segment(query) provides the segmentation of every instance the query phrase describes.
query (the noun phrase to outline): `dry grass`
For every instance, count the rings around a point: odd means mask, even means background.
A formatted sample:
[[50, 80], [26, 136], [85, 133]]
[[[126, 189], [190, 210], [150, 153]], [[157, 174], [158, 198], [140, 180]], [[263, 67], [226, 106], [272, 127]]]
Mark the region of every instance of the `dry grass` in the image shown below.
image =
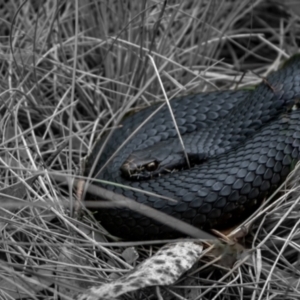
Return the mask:
[[[2, 201], [9, 204], [1, 209], [1, 260], [0, 283], [1, 299], [31, 298], [36, 299], [68, 299], [76, 291], [81, 291], [90, 284], [105, 282], [128, 272], [133, 267], [122, 259], [122, 253], [130, 243], [108, 243], [99, 225], [86, 215], [81, 222], [72, 217], [76, 195], [72, 188], [72, 174], [81, 175], [81, 159], [89, 153], [96, 138], [111, 129], [127, 112], [163, 99], [163, 94], [148, 54], [152, 56], [158, 69], [168, 97], [219, 89], [230, 89], [256, 84], [268, 72], [277, 67], [280, 61], [298, 50], [300, 26], [299, 17], [278, 2], [241, 0], [187, 1], [148, 1], [144, 0], [112, 1], [83, 0], [67, 1], [21, 1], [1, 0], [0, 5], [0, 44], [1, 180], [1, 189], [20, 183], [12, 189], [0, 191], [8, 195]], [[251, 250], [247, 262], [236, 266], [233, 270], [224, 268], [217, 263], [212, 266], [206, 265], [207, 257], [173, 287], [143, 290], [123, 298], [141, 299], [216, 299], [298, 299], [299, 259], [299, 201], [296, 186], [278, 200], [270, 212], [255, 223], [257, 229], [250, 232], [245, 243]], [[137, 245], [139, 256], [137, 263], [150, 256], [158, 247], [153, 245]], [[67, 187], [55, 181], [51, 175], [54, 171], [63, 175], [68, 183]], [[38, 171], [40, 175], [34, 180], [29, 180]]]

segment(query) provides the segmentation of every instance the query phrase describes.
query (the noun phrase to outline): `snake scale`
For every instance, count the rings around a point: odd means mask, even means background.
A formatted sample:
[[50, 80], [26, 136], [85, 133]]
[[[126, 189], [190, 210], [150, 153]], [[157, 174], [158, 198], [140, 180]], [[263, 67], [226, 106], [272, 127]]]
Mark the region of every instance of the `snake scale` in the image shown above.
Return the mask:
[[[202, 229], [223, 228], [246, 217], [258, 207], [264, 198], [272, 193], [286, 178], [300, 158], [300, 110], [298, 104], [300, 97], [300, 59], [297, 55], [286, 62], [282, 68], [271, 74], [253, 90], [225, 91], [212, 92], [186, 96], [171, 101], [171, 106], [182, 137], [191, 166], [188, 166], [169, 111], [166, 104], [146, 123], [138, 131], [99, 174], [97, 173], [120, 145], [147, 117], [157, 109], [157, 104], [145, 109], [124, 120], [121, 127], [113, 132], [99, 160], [95, 161], [103, 142], [98, 140], [87, 162], [86, 175], [95, 163], [94, 178], [109, 181], [133, 187], [142, 191], [127, 189], [112, 185], [103, 184], [95, 181], [95, 184], [149, 206]], [[179, 237], [180, 233], [164, 224], [159, 223], [127, 208], [107, 208], [96, 211], [96, 217], [110, 233], [128, 240], [144, 240]], [[146, 191], [171, 198], [177, 201], [171, 201], [141, 192]], [[89, 194], [88, 199], [99, 200]]]

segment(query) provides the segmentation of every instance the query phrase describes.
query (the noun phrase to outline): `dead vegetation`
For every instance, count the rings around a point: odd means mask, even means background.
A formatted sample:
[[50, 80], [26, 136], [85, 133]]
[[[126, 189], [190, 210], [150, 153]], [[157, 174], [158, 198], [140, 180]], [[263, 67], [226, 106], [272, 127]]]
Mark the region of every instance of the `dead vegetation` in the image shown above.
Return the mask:
[[[73, 178], [82, 174], [81, 159], [89, 154], [97, 137], [107, 133], [128, 112], [165, 98], [150, 58], [155, 62], [168, 97], [215, 90], [240, 88], [258, 83], [265, 74], [277, 68], [280, 62], [298, 51], [300, 26], [297, 4], [287, 0], [284, 5], [279, 1], [222, 0], [206, 1], [176, 1], [118, 0], [114, 1], [80, 0], [71, 1], [1, 0], [0, 5], [0, 70], [1, 154], [0, 158], [2, 206], [0, 213], [1, 237], [1, 258], [0, 285], [1, 299], [69, 299], [91, 285], [112, 282], [155, 253], [161, 245], [157, 243], [125, 243], [107, 241], [105, 232], [86, 210], [79, 220], [73, 214], [73, 208], [78, 204]], [[257, 219], [253, 228], [243, 242], [248, 251], [237, 254], [236, 250], [227, 249], [214, 253], [214, 257], [221, 255], [224, 259], [212, 261], [207, 254], [174, 285], [145, 289], [123, 295], [123, 299], [299, 299], [299, 209], [298, 184], [295, 180], [283, 188], [284, 192], [262, 218]], [[234, 267], [223, 264], [233, 256]], [[133, 245], [136, 250], [128, 250]]]

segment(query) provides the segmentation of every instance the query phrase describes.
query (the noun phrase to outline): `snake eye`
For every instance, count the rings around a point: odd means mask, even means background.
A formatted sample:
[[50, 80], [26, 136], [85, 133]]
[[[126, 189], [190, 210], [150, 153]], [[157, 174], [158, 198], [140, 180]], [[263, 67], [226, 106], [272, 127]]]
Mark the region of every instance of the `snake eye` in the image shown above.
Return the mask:
[[145, 169], [150, 172], [151, 172], [155, 171], [158, 167], [158, 164], [154, 161], [152, 162], [151, 162], [145, 166]]

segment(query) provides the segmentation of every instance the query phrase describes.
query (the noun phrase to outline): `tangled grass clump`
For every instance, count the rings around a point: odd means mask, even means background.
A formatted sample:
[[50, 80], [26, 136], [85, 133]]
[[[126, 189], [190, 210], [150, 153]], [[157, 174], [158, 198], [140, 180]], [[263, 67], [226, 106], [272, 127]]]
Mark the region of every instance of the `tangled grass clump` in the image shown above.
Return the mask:
[[[82, 216], [77, 216], [80, 196], [76, 188], [82, 183], [74, 180], [82, 175], [82, 159], [89, 154], [96, 139], [106, 134], [128, 113], [164, 98], [151, 59], [155, 62], [168, 97], [211, 90], [240, 88], [255, 84], [284, 59], [298, 50], [300, 24], [296, 9], [277, 1], [194, 1], [190, 0], [154, 1], [123, 0], [112, 1], [84, 0], [66, 1], [4, 0], [0, 7], [0, 54], [1, 170], [0, 184], [2, 197], [0, 213], [1, 219], [1, 253], [0, 290], [2, 299], [51, 299], [68, 299], [90, 286], [110, 281], [129, 272], [133, 267], [153, 254], [158, 248], [155, 243], [135, 244], [109, 241], [105, 231], [89, 211], [83, 210]], [[167, 299], [261, 299], [269, 297], [273, 299], [299, 299], [299, 256], [299, 184], [295, 179], [282, 189], [282, 193], [264, 215], [256, 220], [251, 230], [244, 240], [244, 245], [249, 249], [248, 260], [229, 268], [216, 261], [212, 263], [207, 255], [175, 285], [153, 289], [146, 289], [128, 294], [124, 298], [140, 299], [163, 297]], [[132, 263], [124, 259], [124, 250], [134, 245], [139, 257]]]

